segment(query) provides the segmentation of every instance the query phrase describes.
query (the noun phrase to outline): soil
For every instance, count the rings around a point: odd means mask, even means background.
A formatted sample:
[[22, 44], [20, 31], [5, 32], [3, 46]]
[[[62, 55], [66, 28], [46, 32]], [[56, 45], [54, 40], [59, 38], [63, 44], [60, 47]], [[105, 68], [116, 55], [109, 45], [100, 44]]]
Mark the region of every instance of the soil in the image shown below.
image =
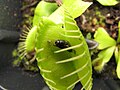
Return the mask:
[[[118, 36], [118, 23], [120, 20], [120, 4], [114, 5], [116, 6], [103, 6], [96, 1], [97, 0], [84, 0], [87, 1], [92, 1], [93, 3], [81, 16], [75, 19], [80, 29], [83, 33], [84, 37], [87, 37], [87, 35], [89, 32], [92, 36], [93, 39], [93, 36], [98, 27], [103, 27], [108, 32], [110, 36], [116, 40]], [[34, 15], [35, 6], [37, 5], [40, 0], [23, 0], [23, 7], [21, 9], [23, 16], [23, 21], [21, 25], [21, 29], [24, 30], [26, 26], [28, 27], [32, 26], [32, 19]], [[109, 63], [105, 66], [103, 71], [100, 73], [96, 73], [98, 72], [93, 71], [93, 77], [106, 79], [111, 78], [117, 79], [115, 71], [116, 64], [114, 58], [114, 56], [113, 56]]]
[[[76, 19], [77, 22], [79, 27], [80, 27], [81, 31], [85, 32], [89, 32], [94, 34], [95, 30], [97, 30], [98, 27], [102, 27], [106, 29], [106, 30], [110, 35], [110, 36], [115, 39], [117, 38], [118, 24], [119, 20], [120, 22], [120, 4], [118, 4], [114, 6], [103, 6], [97, 2], [95, 1], [94, 0], [93, 5], [90, 6], [81, 16]], [[83, 34], [86, 35], [86, 34], [87, 33]]]

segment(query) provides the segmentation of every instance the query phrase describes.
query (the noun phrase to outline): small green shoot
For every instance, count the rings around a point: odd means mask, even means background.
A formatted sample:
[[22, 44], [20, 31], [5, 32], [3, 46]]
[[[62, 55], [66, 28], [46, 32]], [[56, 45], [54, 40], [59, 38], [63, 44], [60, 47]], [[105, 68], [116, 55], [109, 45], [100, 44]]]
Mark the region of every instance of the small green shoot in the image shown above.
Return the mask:
[[116, 72], [119, 79], [120, 77], [120, 23], [119, 21], [118, 28], [119, 26], [118, 33], [118, 37], [116, 42], [113, 38], [111, 38], [107, 32], [104, 30], [106, 29], [100, 28], [99, 27], [94, 36], [95, 40], [95, 41], [99, 43], [98, 49], [101, 50], [98, 55], [98, 59], [97, 57], [94, 61], [93, 59], [92, 65], [93, 64], [95, 70], [99, 72], [101, 72], [103, 69], [106, 63], [109, 62], [111, 57], [112, 57], [113, 53], [115, 54], [116, 64], [117, 62], [117, 67]]

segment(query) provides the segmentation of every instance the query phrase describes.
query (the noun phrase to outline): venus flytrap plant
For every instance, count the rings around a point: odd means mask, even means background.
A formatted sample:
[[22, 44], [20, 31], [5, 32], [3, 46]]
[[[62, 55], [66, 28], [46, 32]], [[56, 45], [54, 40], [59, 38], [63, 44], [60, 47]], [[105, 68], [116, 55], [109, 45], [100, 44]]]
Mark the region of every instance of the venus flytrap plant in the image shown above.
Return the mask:
[[[91, 90], [92, 86], [92, 69], [90, 56], [88, 47], [85, 40], [76, 23], [74, 19], [75, 18], [82, 14], [91, 4], [92, 3], [87, 3], [80, 0], [73, 0], [69, 1], [67, 0], [63, 0], [63, 5], [58, 8], [57, 7], [56, 5], [51, 6], [51, 4], [47, 2], [42, 1], [42, 4], [39, 4], [35, 11], [36, 12], [33, 21], [33, 27], [29, 32], [25, 31], [24, 30], [20, 40], [22, 40], [23, 41], [19, 43], [18, 52], [19, 50], [20, 54], [21, 59], [27, 56], [28, 55], [34, 55], [34, 57], [29, 61], [33, 60], [32, 61], [36, 58], [38, 63], [38, 66], [43, 77], [45, 81], [51, 90], [71, 90], [74, 88], [75, 84], [81, 82], [82, 86], [83, 85], [82, 89], [89, 90]], [[81, 9], [81, 2], [84, 3]], [[48, 8], [47, 6], [51, 7], [49, 9], [51, 10], [46, 10]], [[83, 8], [84, 5], [85, 8]]]
[[[53, 24], [54, 19], [53, 21], [48, 18], [42, 18], [41, 24], [40, 25], [40, 29], [37, 35], [36, 48], [36, 56], [38, 63], [38, 65], [41, 71], [41, 73], [46, 82], [51, 89], [60, 90], [72, 90], [76, 83], [81, 82], [85, 90], [90, 90], [92, 86], [92, 70], [90, 57], [87, 45], [84, 38], [80, 32], [79, 33], [79, 29], [76, 24], [73, 18], [67, 13], [66, 12], [62, 6], [61, 8], [63, 13], [65, 13], [63, 19], [64, 20], [62, 24], [64, 25], [62, 26], [60, 26], [54, 23]], [[55, 42], [59, 40], [64, 40], [68, 42], [71, 45], [66, 48], [61, 49], [60, 47], [56, 46]], [[55, 37], [52, 37], [53, 36]]]
[[98, 29], [95, 34], [94, 37], [96, 42], [97, 41], [99, 44], [98, 49], [101, 50], [98, 55], [98, 56], [99, 57], [92, 61], [95, 70], [101, 72], [103, 69], [106, 63], [109, 62], [111, 57], [112, 57], [113, 53], [115, 54], [116, 64], [117, 62], [117, 68], [116, 70], [118, 78], [120, 78], [120, 21], [118, 27], [119, 27], [118, 32], [118, 37], [116, 42], [113, 38], [111, 38], [107, 32], [102, 28], [98, 28]]
[[[35, 14], [33, 20], [33, 27], [30, 29], [26, 29], [29, 31], [23, 31], [23, 32], [20, 39], [21, 41], [18, 46], [19, 47], [18, 50], [20, 54], [21, 59], [27, 55], [27, 54], [32, 52], [32, 53], [34, 52], [35, 44], [35, 39], [37, 28], [39, 24], [41, 16], [42, 17], [48, 17], [53, 20], [58, 22], [55, 23], [60, 23], [62, 22], [58, 20], [63, 20], [61, 19], [63, 15], [61, 15], [62, 13], [60, 15], [59, 11], [60, 10], [58, 7], [56, 3], [51, 3], [43, 1], [41, 1], [38, 5], [35, 10]], [[75, 18], [81, 15], [92, 3], [84, 2], [80, 0], [71, 0], [70, 2], [67, 0], [63, 0], [63, 6], [64, 4], [67, 8], [68, 6], [68, 12], [69, 10], [72, 16], [73, 17]], [[54, 18], [54, 19], [49, 17], [51, 17], [50, 15], [52, 14], [52, 17], [55, 17]], [[29, 39], [29, 36], [32, 36], [32, 39]], [[56, 9], [55, 15], [54, 13], [53, 15], [52, 13], [55, 11]], [[58, 8], [59, 10], [56, 10]], [[81, 5], [82, 2], [82, 7]], [[74, 6], [74, 10], [73, 8]]]

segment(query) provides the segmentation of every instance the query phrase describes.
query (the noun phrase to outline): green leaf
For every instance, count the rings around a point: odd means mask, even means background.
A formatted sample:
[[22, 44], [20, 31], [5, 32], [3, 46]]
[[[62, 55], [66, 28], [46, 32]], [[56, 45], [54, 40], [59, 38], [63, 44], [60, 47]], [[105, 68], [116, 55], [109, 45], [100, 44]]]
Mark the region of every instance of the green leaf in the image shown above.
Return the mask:
[[110, 47], [105, 50], [101, 51], [98, 55], [99, 57], [103, 57], [103, 63], [107, 63], [110, 59], [112, 56], [115, 49], [115, 46], [111, 46], [113, 47]]
[[117, 69], [116, 70], [118, 78], [120, 79], [120, 51], [119, 49], [118, 55], [118, 59], [117, 62], [118, 60], [117, 65]]
[[117, 0], [97, 0], [99, 3], [105, 6], [113, 6], [119, 3], [119, 1]]
[[112, 38], [111, 38], [107, 32], [106, 32], [104, 28], [97, 28], [99, 29], [95, 32], [94, 37], [95, 39], [94, 40], [99, 43], [98, 49], [104, 49], [109, 47], [114, 46], [116, 45], [116, 41]]
[[[84, 38], [77, 25], [73, 18], [62, 8], [64, 12], [63, 13], [63, 26], [61, 26], [53, 22], [51, 19], [46, 17], [42, 17], [40, 24], [40, 26], [37, 33], [36, 42], [36, 56], [38, 64], [39, 69], [40, 67], [41, 74], [45, 80], [47, 84], [50, 88], [52, 90], [72, 90], [76, 83], [81, 82], [83, 86], [86, 90], [90, 90], [92, 86], [92, 70], [91, 61], [90, 57], [89, 50], [86, 43]], [[61, 48], [57, 46], [56, 46], [55, 42], [58, 40], [64, 40], [68, 42], [69, 42], [70, 45], [65, 48]]]
[[114, 56], [115, 54], [116, 63], [118, 63], [119, 56], [118, 53], [118, 47], [115, 48]]
[[118, 27], [118, 36], [117, 43], [120, 43], [120, 22], [119, 20]]
[[[56, 3], [51, 3], [43, 1], [40, 1], [40, 2], [37, 6], [35, 10], [35, 12], [33, 20], [33, 26], [36, 25], [40, 24], [39, 23], [40, 18], [44, 16], [48, 16], [52, 14], [58, 7]], [[73, 18], [75, 18], [81, 15], [92, 3], [90, 2], [86, 2], [79, 0], [74, 0], [68, 1], [70, 0], [64, 0], [63, 2], [63, 6], [67, 7], [68, 9], [69, 12], [70, 10], [70, 14], [71, 14]], [[59, 23], [60, 18], [59, 20], [57, 20], [58, 18], [60, 15], [58, 14], [60, 14], [58, 9], [55, 14], [52, 16], [57, 18], [56, 19]], [[58, 15], [59, 15], [58, 17], [57, 15]]]
[[64, 21], [64, 10], [62, 6], [60, 7], [54, 12], [49, 16], [49, 19], [56, 23], [57, 24], [63, 24], [64, 23], [63, 19]]
[[51, 3], [43, 1], [40, 1], [36, 8], [35, 9], [33, 21], [33, 26], [40, 24], [39, 23], [40, 18], [44, 16], [48, 16], [54, 12], [58, 7], [56, 3]]
[[94, 60], [93, 60], [92, 64], [93, 64], [95, 70], [100, 72], [101, 71], [103, 70], [104, 66], [108, 61], [109, 63], [109, 61], [112, 56], [115, 49], [115, 46], [113, 46], [108, 48], [104, 50], [103, 50], [98, 54], [98, 58]]
[[119, 47], [116, 47], [115, 50], [115, 52], [114, 52], [117, 65], [116, 71], [117, 73], [118, 78], [120, 79], [120, 52]]
[[63, 23], [63, 20], [64, 16], [63, 18], [64, 14], [63, 16], [64, 10], [63, 8], [64, 6], [73, 18], [76, 18], [82, 14], [92, 3], [90, 2], [84, 2], [80, 0], [74, 0], [68, 1], [70, 0], [64, 0], [63, 3], [64, 4], [60, 7], [54, 12], [49, 16], [50, 19], [58, 24]]
[[79, 16], [84, 12], [85, 12], [85, 10], [93, 3], [91, 2], [85, 2], [81, 0], [63, 0], [63, 4], [66, 8], [67, 6], [67, 9], [70, 14], [73, 18], [77, 18]]
[[92, 65], [93, 65], [95, 71], [100, 72], [103, 70], [104, 66], [104, 64], [102, 62], [102, 58], [99, 57], [97, 58], [92, 61]]
[[37, 29], [37, 26], [33, 26], [35, 27], [32, 27], [27, 36], [25, 42], [25, 46], [26, 52], [29, 52], [34, 51], [35, 47], [35, 41]]

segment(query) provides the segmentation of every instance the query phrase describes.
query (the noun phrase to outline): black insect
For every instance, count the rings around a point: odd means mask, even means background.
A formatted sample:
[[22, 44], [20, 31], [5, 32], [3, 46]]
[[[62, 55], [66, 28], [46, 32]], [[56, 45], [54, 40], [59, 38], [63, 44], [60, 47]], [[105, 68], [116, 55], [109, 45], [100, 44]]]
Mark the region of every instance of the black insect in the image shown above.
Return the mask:
[[[56, 46], [62, 49], [67, 48], [71, 46], [69, 42], [64, 40], [56, 40], [55, 42], [55, 46]], [[67, 51], [72, 52], [72, 49], [69, 49], [71, 50], [69, 50]]]

